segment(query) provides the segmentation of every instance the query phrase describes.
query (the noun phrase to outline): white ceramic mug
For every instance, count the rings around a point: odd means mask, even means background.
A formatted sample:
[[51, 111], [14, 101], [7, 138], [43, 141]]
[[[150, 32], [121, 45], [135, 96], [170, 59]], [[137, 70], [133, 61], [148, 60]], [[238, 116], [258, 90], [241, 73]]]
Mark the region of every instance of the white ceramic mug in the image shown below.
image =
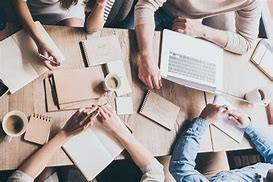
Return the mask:
[[108, 92], [108, 91], [112, 92], [115, 91], [120, 88], [121, 84], [121, 80], [119, 76], [115, 74], [109, 73], [105, 78], [103, 84], [103, 86], [104, 90]]
[[26, 130], [28, 125], [28, 121], [27, 117], [23, 112], [19, 111], [10, 111], [12, 112], [8, 112], [3, 118], [2, 123], [2, 127], [6, 135], [3, 141], [10, 142], [13, 137], [18, 137], [22, 135]]
[[263, 88], [257, 88], [245, 94], [245, 99], [253, 103], [261, 103], [266, 105], [271, 101], [272, 97], [272, 91], [269, 89], [265, 87], [261, 87]]

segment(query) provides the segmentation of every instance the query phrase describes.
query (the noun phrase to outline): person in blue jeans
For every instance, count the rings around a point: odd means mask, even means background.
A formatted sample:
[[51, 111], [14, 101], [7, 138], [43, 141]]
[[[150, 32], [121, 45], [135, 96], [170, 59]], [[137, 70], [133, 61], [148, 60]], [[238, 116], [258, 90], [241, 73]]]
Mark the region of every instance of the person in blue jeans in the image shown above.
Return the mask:
[[[170, 164], [169, 169], [174, 178], [178, 181], [226, 181], [230, 182], [253, 181], [273, 181], [273, 170], [269, 170], [273, 168], [273, 143], [269, 139], [265, 137], [255, 124], [255, 122], [251, 122], [251, 119], [247, 115], [240, 111], [231, 111], [226, 108], [222, 106], [209, 104], [204, 109], [201, 113], [199, 117], [194, 120], [191, 127], [179, 138], [177, 143], [174, 149]], [[239, 169], [222, 171], [213, 176], [207, 177], [203, 175], [195, 169], [196, 165], [195, 161], [200, 145], [200, 141], [203, 135], [206, 131], [210, 124], [220, 119], [226, 115], [228, 115], [229, 120], [233, 122], [236, 126], [240, 128], [244, 128], [246, 133], [258, 152], [264, 157], [266, 163], [259, 163]]]

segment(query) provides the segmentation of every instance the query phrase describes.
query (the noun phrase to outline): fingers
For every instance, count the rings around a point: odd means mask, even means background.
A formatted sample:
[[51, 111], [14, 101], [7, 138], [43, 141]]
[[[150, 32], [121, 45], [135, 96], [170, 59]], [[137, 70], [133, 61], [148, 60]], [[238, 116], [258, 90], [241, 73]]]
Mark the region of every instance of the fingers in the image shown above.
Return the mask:
[[159, 89], [160, 89], [160, 81], [158, 77], [154, 77], [153, 76], [152, 81], [154, 88]]
[[44, 61], [44, 65], [51, 71], [55, 69], [56, 69], [56, 67], [52, 65], [49, 61]]
[[104, 111], [102, 107], [99, 107], [99, 113], [100, 117], [104, 120], [107, 120], [109, 117], [109, 115]]

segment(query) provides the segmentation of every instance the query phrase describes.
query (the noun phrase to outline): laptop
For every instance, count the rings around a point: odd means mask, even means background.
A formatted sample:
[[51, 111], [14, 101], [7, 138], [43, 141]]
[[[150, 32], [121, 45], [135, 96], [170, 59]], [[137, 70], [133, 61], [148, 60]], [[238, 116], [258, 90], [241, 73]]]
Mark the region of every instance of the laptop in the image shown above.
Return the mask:
[[166, 79], [173, 82], [192, 88], [213, 93], [220, 93], [223, 89], [222, 90], [223, 80], [223, 49], [216, 45], [210, 42], [203, 40], [184, 35], [170, 30], [165, 29], [163, 32], [161, 50], [160, 64], [160, 68], [161, 76]]

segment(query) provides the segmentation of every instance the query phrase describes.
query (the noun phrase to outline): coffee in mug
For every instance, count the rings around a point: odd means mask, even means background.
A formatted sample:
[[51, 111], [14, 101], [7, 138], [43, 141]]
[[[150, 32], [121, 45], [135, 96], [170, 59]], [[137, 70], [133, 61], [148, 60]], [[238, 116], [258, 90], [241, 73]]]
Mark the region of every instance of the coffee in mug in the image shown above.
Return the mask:
[[28, 120], [25, 114], [19, 111], [11, 111], [5, 115], [2, 121], [2, 127], [6, 135], [5, 140], [5, 141], [10, 142], [12, 138], [12, 137], [16, 137], [20, 136], [25, 132], [27, 128]]
[[120, 87], [121, 83], [120, 77], [114, 74], [110, 73], [105, 77], [103, 84], [103, 87], [105, 91], [114, 91], [118, 89]]

